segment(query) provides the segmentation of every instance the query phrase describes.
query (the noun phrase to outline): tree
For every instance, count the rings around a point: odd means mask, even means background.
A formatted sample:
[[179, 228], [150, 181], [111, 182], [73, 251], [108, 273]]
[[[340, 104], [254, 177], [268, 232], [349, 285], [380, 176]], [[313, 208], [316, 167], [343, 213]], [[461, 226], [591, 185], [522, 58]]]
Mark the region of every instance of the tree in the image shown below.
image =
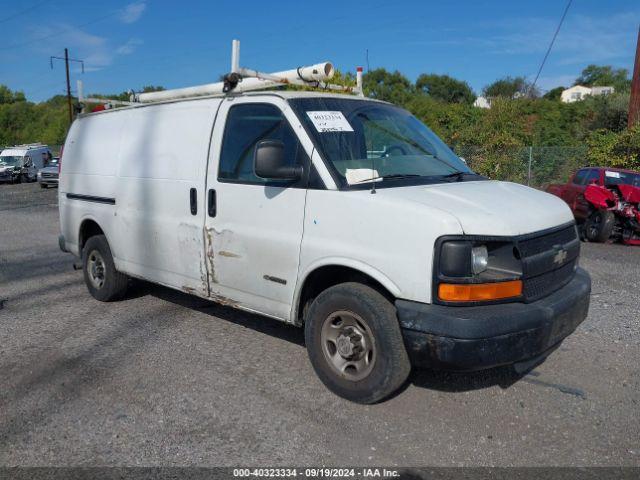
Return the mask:
[[0, 104], [6, 104], [18, 102], [22, 102], [26, 101], [24, 93], [20, 91], [13, 91], [4, 85], [0, 85]]
[[560, 86], [552, 89], [546, 92], [543, 96], [544, 99], [552, 100], [556, 101], [560, 100], [562, 92], [565, 90], [565, 86]]
[[159, 86], [147, 85], [142, 87], [142, 93], [163, 91], [166, 89], [162, 86]]
[[629, 92], [616, 92], [609, 95], [589, 96], [584, 101], [588, 108], [590, 113], [586, 125], [589, 130], [596, 130], [601, 129], [610, 130], [614, 132], [621, 132], [627, 128], [629, 100], [631, 96]]
[[588, 160], [592, 165], [596, 165], [634, 169], [640, 169], [640, 125], [617, 133], [606, 130], [596, 130], [591, 133], [587, 140], [589, 148], [588, 153]]
[[[126, 102], [130, 100], [131, 95], [129, 91], [125, 91], [118, 94], [108, 94], [92, 93], [89, 97], [113, 100], [124, 101]], [[149, 85], [141, 87], [143, 88], [139, 91], [135, 91], [138, 93], [143, 93], [161, 91], [165, 90], [165, 88], [161, 86], [154, 86]]]
[[535, 98], [539, 97], [539, 92], [536, 87], [532, 89], [531, 83], [526, 80], [525, 77], [512, 77], [508, 76], [494, 82], [483, 89], [483, 95], [488, 98], [502, 97], [511, 99], [520, 97], [529, 96]]
[[383, 68], [378, 68], [363, 75], [363, 86], [365, 93], [369, 97], [402, 105], [406, 104], [414, 93], [413, 87], [410, 81], [398, 71], [390, 72]]
[[458, 80], [447, 75], [427, 74], [421, 74], [417, 79], [415, 84], [416, 90], [425, 94], [435, 99], [448, 103], [460, 103], [471, 104], [475, 100], [475, 96], [470, 86], [466, 82]]
[[584, 69], [576, 80], [574, 85], [595, 86], [613, 86], [617, 92], [629, 91], [630, 87], [629, 71], [623, 68], [615, 69], [611, 66], [599, 66], [592, 64]]

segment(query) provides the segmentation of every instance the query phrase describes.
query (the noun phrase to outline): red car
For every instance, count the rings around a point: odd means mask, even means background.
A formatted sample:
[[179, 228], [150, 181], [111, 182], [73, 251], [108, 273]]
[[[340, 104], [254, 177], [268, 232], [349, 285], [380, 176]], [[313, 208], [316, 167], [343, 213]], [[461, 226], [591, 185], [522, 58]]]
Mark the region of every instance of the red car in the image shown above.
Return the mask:
[[614, 168], [589, 167], [578, 170], [566, 184], [552, 184], [547, 188], [547, 192], [554, 194], [565, 200], [572, 210], [580, 229], [583, 238], [595, 242], [604, 242], [610, 239], [620, 241], [625, 244], [640, 245], [640, 172]]

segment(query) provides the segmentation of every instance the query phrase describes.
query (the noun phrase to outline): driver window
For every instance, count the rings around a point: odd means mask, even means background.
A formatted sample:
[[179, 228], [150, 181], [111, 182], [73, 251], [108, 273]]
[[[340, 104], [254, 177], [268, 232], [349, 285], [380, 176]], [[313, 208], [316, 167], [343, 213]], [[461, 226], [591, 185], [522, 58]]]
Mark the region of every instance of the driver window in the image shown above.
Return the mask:
[[[255, 184], [274, 183], [274, 181], [261, 178], [255, 175], [253, 162], [255, 148], [258, 142], [265, 140], [279, 140], [283, 142], [285, 147], [284, 152], [286, 166], [304, 165], [306, 153], [300, 144], [298, 139], [280, 110], [276, 106], [268, 104], [241, 104], [230, 108], [227, 117], [220, 157], [218, 179], [222, 181]], [[291, 183], [285, 180], [280, 183]]]
[[586, 170], [579, 170], [575, 175], [573, 181], [574, 184], [580, 185], [584, 185], [588, 171]]
[[600, 175], [600, 174], [599, 170], [593, 169], [591, 170], [590, 170], [586, 178], [585, 184], [588, 185], [595, 182], [595, 183], [599, 183]]

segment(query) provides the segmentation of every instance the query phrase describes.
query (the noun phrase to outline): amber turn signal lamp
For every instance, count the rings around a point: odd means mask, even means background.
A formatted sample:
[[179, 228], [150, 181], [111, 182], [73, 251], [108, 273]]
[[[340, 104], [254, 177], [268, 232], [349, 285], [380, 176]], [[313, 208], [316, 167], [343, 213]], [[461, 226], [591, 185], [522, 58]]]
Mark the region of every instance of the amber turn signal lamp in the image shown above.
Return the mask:
[[439, 299], [443, 301], [454, 302], [486, 301], [497, 300], [514, 297], [519, 297], [522, 293], [522, 281], [516, 279], [515, 281], [475, 284], [440, 284], [438, 288], [438, 293]]

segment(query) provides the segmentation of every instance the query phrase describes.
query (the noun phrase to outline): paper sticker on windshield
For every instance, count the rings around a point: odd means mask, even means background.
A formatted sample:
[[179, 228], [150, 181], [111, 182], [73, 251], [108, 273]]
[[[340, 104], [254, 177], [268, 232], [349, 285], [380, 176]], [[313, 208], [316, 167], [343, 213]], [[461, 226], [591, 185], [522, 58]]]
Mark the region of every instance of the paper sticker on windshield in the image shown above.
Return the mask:
[[621, 176], [619, 172], [609, 171], [605, 171], [605, 176], [607, 177], [620, 178]]
[[371, 169], [370, 168], [352, 169], [347, 168], [345, 173], [345, 177], [349, 185], [368, 182], [376, 182], [384, 180], [380, 176], [377, 170]]
[[306, 113], [314, 125], [317, 131], [322, 133], [331, 132], [353, 132], [353, 129], [341, 111], [307, 111]]

